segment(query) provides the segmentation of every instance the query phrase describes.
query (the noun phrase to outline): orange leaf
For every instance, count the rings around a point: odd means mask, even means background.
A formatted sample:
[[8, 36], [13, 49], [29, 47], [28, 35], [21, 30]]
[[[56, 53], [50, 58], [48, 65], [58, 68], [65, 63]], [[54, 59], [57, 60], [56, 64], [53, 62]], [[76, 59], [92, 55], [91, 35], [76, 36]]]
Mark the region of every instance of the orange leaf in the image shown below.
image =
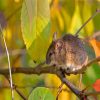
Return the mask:
[[100, 56], [100, 31], [99, 31], [95, 33], [94, 34], [90, 40], [90, 42], [92, 45], [95, 51], [97, 57]]
[[93, 84], [93, 88], [98, 92], [100, 92], [100, 79], [97, 79], [95, 83]]
[[95, 51], [96, 55], [96, 56], [100, 56], [100, 41], [94, 40], [96, 39], [91, 39], [90, 42], [92, 45]]

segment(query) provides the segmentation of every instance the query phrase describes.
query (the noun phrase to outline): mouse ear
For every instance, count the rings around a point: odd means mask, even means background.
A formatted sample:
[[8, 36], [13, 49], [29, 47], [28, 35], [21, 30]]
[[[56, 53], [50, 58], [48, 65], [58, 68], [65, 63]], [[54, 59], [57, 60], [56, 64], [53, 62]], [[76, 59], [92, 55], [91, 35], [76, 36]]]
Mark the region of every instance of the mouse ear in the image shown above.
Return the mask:
[[57, 48], [61, 49], [63, 46], [63, 42], [61, 41], [57, 41], [55, 45], [55, 49], [59, 49]]
[[57, 32], [54, 32], [53, 36], [53, 40], [54, 42], [57, 38]]

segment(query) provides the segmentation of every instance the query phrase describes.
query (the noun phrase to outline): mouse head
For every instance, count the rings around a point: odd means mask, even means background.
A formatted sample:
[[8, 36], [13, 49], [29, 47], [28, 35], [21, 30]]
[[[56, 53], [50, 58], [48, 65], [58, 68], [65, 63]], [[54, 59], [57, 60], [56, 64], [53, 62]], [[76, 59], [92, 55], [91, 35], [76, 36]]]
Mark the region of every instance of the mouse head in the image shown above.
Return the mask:
[[61, 39], [57, 39], [56, 37], [56, 33], [54, 33], [53, 38], [53, 40], [50, 46], [49, 47], [48, 51], [47, 52], [46, 59], [46, 63], [52, 65], [58, 65], [59, 62], [58, 62], [60, 58], [60, 56], [59, 58], [63, 45], [63, 41]]

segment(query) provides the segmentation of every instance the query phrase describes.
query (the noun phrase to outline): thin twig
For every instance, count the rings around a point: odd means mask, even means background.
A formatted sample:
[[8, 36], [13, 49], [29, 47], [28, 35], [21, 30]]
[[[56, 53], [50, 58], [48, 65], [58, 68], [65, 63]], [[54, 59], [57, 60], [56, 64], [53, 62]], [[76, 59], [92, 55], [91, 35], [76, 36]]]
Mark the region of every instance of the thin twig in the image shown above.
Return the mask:
[[81, 91], [77, 88], [70, 82], [66, 79], [66, 77], [61, 73], [63, 72], [59, 71], [58, 70], [57, 75], [64, 84], [68, 86], [73, 93], [78, 97], [80, 97], [80, 95]]
[[6, 19], [8, 22], [19, 10], [20, 12], [20, 10], [22, 6], [21, 5], [11, 13]]
[[5, 38], [3, 34], [3, 30], [0, 23], [0, 28], [2, 35], [5, 47], [7, 55], [8, 62], [9, 74], [10, 78], [10, 82], [11, 92], [12, 100], [14, 100], [14, 96], [13, 87], [12, 76], [11, 69], [10, 58], [7, 46]]
[[[23, 100], [27, 100], [25, 96], [21, 93], [15, 84], [13, 84], [13, 89], [15, 89], [15, 90], [20, 96]], [[9, 76], [5, 76], [5, 77], [8, 81], [10, 84], [10, 81], [8, 77]], [[9, 88], [9, 87], [10, 86], [6, 87]]]
[[62, 82], [60, 86], [59, 86], [56, 98], [56, 100], [58, 100], [58, 98], [63, 89], [62, 88], [64, 84]]
[[16, 92], [20, 95], [21, 98], [23, 98], [23, 100], [27, 100], [27, 98], [18, 90], [20, 89], [15, 88]]
[[99, 95], [100, 95], [100, 92], [89, 92], [91, 93], [86, 93], [87, 96]]
[[82, 74], [78, 75], [80, 76], [79, 79], [79, 88], [81, 91], [82, 87]]
[[84, 23], [75, 34], [75, 36], [78, 36], [79, 33], [84, 26], [92, 19], [100, 12], [99, 10], [96, 10], [96, 12]]

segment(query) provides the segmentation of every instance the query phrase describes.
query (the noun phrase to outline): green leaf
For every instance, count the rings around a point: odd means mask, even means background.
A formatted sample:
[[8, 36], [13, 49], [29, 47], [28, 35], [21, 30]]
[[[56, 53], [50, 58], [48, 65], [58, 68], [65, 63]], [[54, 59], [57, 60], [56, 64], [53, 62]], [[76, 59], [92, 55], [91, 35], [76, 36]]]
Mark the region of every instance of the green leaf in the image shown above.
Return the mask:
[[94, 64], [89, 67], [87, 69], [84, 75], [83, 76], [83, 83], [88, 86], [88, 85], [91, 86], [96, 80], [100, 78], [100, 68], [99, 64]]
[[50, 16], [49, 5], [48, 0], [25, 0], [23, 3], [22, 7], [21, 16], [21, 21], [22, 33], [25, 44], [28, 51], [30, 55], [33, 59], [33, 60], [40, 61], [44, 60], [48, 46], [48, 42], [50, 34]]
[[42, 87], [38, 87], [34, 89], [30, 95], [28, 99], [29, 100], [55, 100], [55, 98], [52, 94], [49, 89]]
[[[100, 72], [100, 68], [98, 64], [92, 64], [92, 65], [88, 67], [84, 75], [83, 76], [83, 82], [85, 85], [89, 85], [89, 86], [93, 84], [98, 77], [100, 77], [99, 70]], [[90, 43], [85, 41], [84, 43], [84, 47], [87, 53], [88, 57], [88, 62], [96, 58], [94, 49], [93, 48], [90, 44]]]

